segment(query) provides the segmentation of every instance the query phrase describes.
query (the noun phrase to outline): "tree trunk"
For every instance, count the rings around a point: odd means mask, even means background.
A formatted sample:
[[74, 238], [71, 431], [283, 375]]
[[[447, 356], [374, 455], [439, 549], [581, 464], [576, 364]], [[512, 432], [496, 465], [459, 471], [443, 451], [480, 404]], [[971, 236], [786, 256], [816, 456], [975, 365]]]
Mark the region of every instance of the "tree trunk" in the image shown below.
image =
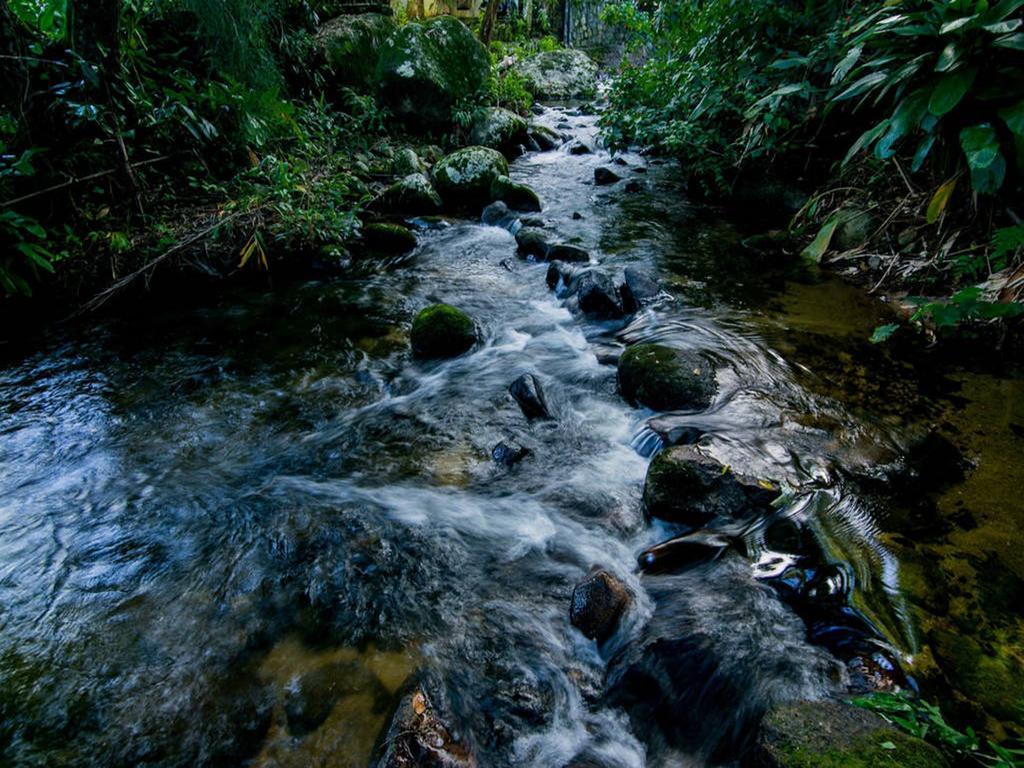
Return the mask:
[[480, 39], [487, 46], [490, 42], [493, 34], [495, 21], [497, 17], [497, 13], [500, 0], [489, 0], [489, 4], [486, 10], [485, 15], [482, 21], [480, 31]]

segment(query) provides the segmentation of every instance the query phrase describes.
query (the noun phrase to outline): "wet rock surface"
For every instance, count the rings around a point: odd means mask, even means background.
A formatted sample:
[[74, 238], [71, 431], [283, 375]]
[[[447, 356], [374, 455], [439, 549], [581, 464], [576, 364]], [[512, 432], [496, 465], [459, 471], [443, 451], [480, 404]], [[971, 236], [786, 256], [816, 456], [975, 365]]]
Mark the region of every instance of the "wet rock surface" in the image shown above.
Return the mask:
[[435, 709], [431, 700], [423, 689], [417, 688], [403, 697], [392, 717], [391, 723], [381, 743], [379, 756], [373, 764], [377, 768], [475, 768], [478, 764], [472, 753], [454, 737]]
[[621, 180], [621, 177], [609, 168], [601, 166], [594, 170], [594, 182], [599, 186], [611, 185]]
[[631, 601], [629, 593], [624, 584], [613, 574], [604, 569], [596, 568], [574, 588], [571, 599], [570, 612], [570, 622], [589, 639], [603, 641], [614, 632], [620, 617]]
[[516, 65], [516, 70], [524, 80], [526, 88], [538, 99], [559, 99], [584, 98], [594, 95], [597, 84], [597, 66], [583, 51], [571, 49], [563, 49], [535, 54]]
[[535, 191], [531, 189], [528, 185], [512, 181], [508, 176], [500, 175], [493, 179], [490, 186], [490, 195], [492, 199], [503, 202], [510, 208], [518, 211], [537, 212], [542, 211], [542, 205], [540, 199]]
[[408, 229], [402, 225], [383, 223], [372, 223], [363, 228], [363, 237], [368, 247], [373, 250], [388, 254], [402, 254], [407, 253], [415, 248], [417, 243], [416, 236]]
[[518, 253], [522, 256], [542, 261], [547, 259], [550, 246], [547, 233], [541, 230], [525, 227], [515, 234]]
[[643, 307], [655, 302], [662, 296], [661, 288], [657, 281], [649, 274], [634, 267], [626, 267], [624, 271], [624, 282], [620, 289], [623, 305], [626, 312], [635, 312]]
[[656, 344], [639, 344], [629, 348], [619, 361], [618, 384], [620, 393], [630, 402], [658, 410], [703, 409], [710, 406], [717, 391], [714, 368], [706, 357], [698, 353], [676, 349]]
[[524, 415], [530, 420], [552, 418], [548, 407], [542, 386], [536, 376], [532, 374], [524, 374], [513, 381], [509, 388], [509, 392], [519, 405]]
[[595, 270], [586, 270], [573, 277], [569, 290], [570, 294], [575, 296], [579, 309], [586, 314], [601, 318], [612, 319], [622, 317], [624, 313], [618, 291], [611, 277], [603, 272]]
[[446, 304], [437, 304], [426, 308], [419, 313], [414, 320], [410, 337], [414, 354], [422, 358], [445, 358], [457, 356], [469, 350], [478, 340], [476, 329], [472, 319], [465, 312]]
[[442, 199], [428, 178], [423, 173], [412, 173], [398, 180], [385, 189], [374, 202], [374, 207], [383, 212], [403, 214], [436, 214], [442, 210]]
[[433, 170], [434, 184], [444, 200], [456, 205], [479, 202], [490, 197], [492, 184], [500, 176], [507, 176], [508, 166], [506, 159], [496, 150], [486, 147], [474, 146], [458, 150], [445, 157], [436, 164]]
[[469, 139], [471, 144], [492, 148], [508, 153], [517, 146], [524, 143], [528, 136], [528, 126], [525, 119], [507, 109], [496, 107], [489, 107], [477, 111], [469, 130]]

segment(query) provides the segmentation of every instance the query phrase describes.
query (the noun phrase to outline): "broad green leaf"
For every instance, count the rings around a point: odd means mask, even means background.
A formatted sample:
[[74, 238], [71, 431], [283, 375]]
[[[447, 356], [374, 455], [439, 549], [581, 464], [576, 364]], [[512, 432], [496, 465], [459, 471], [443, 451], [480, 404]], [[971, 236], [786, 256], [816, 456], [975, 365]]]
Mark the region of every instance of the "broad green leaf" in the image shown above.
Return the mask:
[[926, 220], [928, 224], [934, 224], [942, 214], [948, 205], [957, 184], [958, 177], [953, 177], [941, 185], [935, 193], [929, 203], [926, 213]]
[[955, 42], [951, 42], [945, 48], [940, 55], [935, 67], [935, 71], [940, 72], [946, 72], [953, 68], [959, 60], [959, 49]]
[[997, 154], [993, 162], [988, 167], [971, 170], [971, 180], [972, 186], [979, 194], [994, 194], [1002, 187], [1005, 177], [1007, 165], [1005, 159], [1001, 154]]
[[980, 18], [976, 15], [958, 18], [942, 26], [939, 31], [939, 35], [945, 35], [963, 28]]
[[1003, 120], [1011, 132], [1018, 136], [1024, 136], [1024, 99], [1016, 104], [1000, 110], [998, 114]]
[[930, 152], [937, 138], [933, 135], [928, 135], [920, 142], [915, 152], [912, 163], [911, 170], [916, 173], [922, 167]]
[[933, 91], [929, 103], [929, 110], [933, 115], [940, 116], [947, 114], [960, 102], [971, 86], [977, 74], [977, 68], [972, 67], [942, 75]]
[[834, 215], [821, 228], [814, 239], [802, 252], [801, 257], [807, 261], [815, 263], [820, 263], [823, 256], [827, 251], [829, 247], [833, 236], [839, 224], [839, 215]]
[[992, 165], [999, 153], [999, 141], [995, 131], [988, 122], [963, 129], [960, 134], [960, 143], [972, 171], [985, 169]]
[[1016, 34], [1007, 35], [996, 39], [993, 43], [994, 46], [1016, 50], [1024, 50], [1024, 33], [1014, 33]]
[[859, 79], [834, 98], [833, 101], [841, 101], [853, 98], [863, 93], [875, 85], [885, 80], [888, 76], [888, 72], [874, 72]]
[[1021, 27], [1024, 22], [1020, 19], [1014, 19], [984, 26], [984, 29], [989, 32], [1000, 35], [1014, 32]]
[[831, 84], [835, 85], [844, 80], [856, 64], [860, 57], [863, 51], [863, 46], [858, 45], [851, 48], [835, 68], [832, 75]]
[[789, 58], [777, 60], [770, 65], [768, 69], [777, 70], [785, 70], [802, 67], [807, 65], [810, 60], [806, 57], [791, 57]]
[[895, 332], [899, 329], [900, 325], [891, 323], [879, 326], [875, 328], [870, 338], [870, 342], [876, 344], [884, 342], [893, 336]]
[[864, 132], [851, 147], [847, 153], [843, 161], [843, 166], [847, 163], [865, 147], [868, 146], [880, 137], [888, 127], [890, 123], [890, 119], [885, 119], [872, 128]]

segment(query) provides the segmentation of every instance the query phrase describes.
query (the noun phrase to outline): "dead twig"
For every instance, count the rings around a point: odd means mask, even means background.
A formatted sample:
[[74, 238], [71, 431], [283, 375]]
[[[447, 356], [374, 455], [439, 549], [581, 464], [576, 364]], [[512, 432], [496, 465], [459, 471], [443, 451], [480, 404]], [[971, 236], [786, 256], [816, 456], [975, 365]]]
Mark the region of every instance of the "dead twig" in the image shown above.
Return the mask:
[[[10, 200], [0, 202], [0, 208], [6, 208], [36, 197], [51, 193], [71, 186], [104, 177], [119, 172], [122, 168], [114, 168], [79, 177], [74, 177], [68, 180]], [[134, 163], [129, 166], [133, 169], [160, 162], [172, 158], [171, 154]]]

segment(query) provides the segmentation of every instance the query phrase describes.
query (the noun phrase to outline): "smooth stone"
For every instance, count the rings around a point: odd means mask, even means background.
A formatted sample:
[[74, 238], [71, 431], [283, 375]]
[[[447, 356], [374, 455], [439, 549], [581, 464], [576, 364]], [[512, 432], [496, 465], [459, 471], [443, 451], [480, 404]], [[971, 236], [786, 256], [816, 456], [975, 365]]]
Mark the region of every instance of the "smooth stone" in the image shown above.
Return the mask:
[[719, 534], [700, 531], [674, 538], [647, 549], [637, 557], [638, 566], [646, 573], [655, 573], [676, 572], [714, 559], [732, 544], [731, 540]]
[[605, 569], [596, 568], [581, 582], [575, 586], [572, 594], [570, 608], [570, 622], [589, 639], [600, 642], [608, 638], [614, 631], [622, 614], [631, 601], [631, 596], [620, 579]]
[[588, 145], [580, 141], [576, 141], [571, 144], [569, 148], [569, 154], [574, 155], [585, 155], [593, 153], [593, 149]]
[[392, 184], [377, 197], [373, 204], [374, 208], [381, 211], [400, 214], [436, 214], [442, 210], [442, 199], [426, 176], [418, 173], [408, 175]]
[[542, 210], [541, 201], [536, 192], [527, 185], [512, 180], [507, 176], [502, 175], [497, 177], [491, 182], [490, 189], [491, 198], [506, 203], [510, 208], [521, 211], [538, 212]]
[[661, 289], [657, 281], [645, 272], [634, 267], [626, 267], [624, 271], [624, 283], [620, 288], [624, 308], [626, 312], [634, 312], [646, 305], [655, 302], [661, 295]]
[[620, 361], [618, 375], [619, 391], [627, 401], [657, 410], [707, 409], [718, 391], [714, 368], [706, 357], [696, 352], [679, 350], [656, 344], [638, 344], [629, 348]]
[[548, 260], [558, 260], [573, 263], [587, 263], [591, 260], [589, 252], [578, 246], [567, 244], [555, 244], [550, 247], [547, 253]]
[[640, 193], [643, 189], [643, 185], [639, 181], [635, 180], [628, 180], [624, 186], [624, 191], [631, 194]]
[[530, 450], [527, 448], [514, 443], [509, 443], [502, 441], [497, 444], [492, 450], [491, 456], [493, 461], [497, 464], [507, 467], [511, 467], [523, 460], [530, 454]]
[[411, 340], [414, 355], [421, 358], [443, 358], [456, 357], [469, 350], [478, 340], [476, 328], [471, 318], [465, 313], [447, 304], [436, 304], [423, 309], [416, 317], [412, 325]]
[[491, 185], [497, 177], [508, 175], [508, 163], [504, 156], [496, 150], [487, 147], [473, 146], [458, 150], [441, 159], [433, 169], [434, 185], [445, 201], [464, 202], [481, 201], [490, 195]]
[[411, 174], [426, 174], [426, 167], [414, 150], [407, 147], [397, 151], [392, 161], [392, 172], [397, 176], [403, 178]]
[[621, 177], [613, 171], [603, 166], [600, 166], [594, 169], [594, 179], [596, 184], [600, 186], [613, 184], [619, 181]]
[[415, 234], [405, 227], [397, 224], [381, 223], [372, 223], [364, 227], [362, 232], [365, 243], [372, 250], [389, 254], [405, 254], [415, 249], [417, 242]]
[[542, 387], [538, 379], [532, 374], [523, 374], [510, 385], [509, 392], [519, 405], [524, 415], [530, 420], [551, 418], [551, 416]]
[[539, 151], [550, 151], [556, 149], [562, 144], [562, 140], [559, 134], [546, 126], [534, 124], [530, 129], [529, 136], [536, 144]]
[[529, 228], [522, 228], [516, 235], [517, 251], [521, 256], [532, 258], [539, 261], [542, 261], [547, 259], [550, 246], [548, 242], [546, 233], [537, 229]]
[[557, 291], [559, 287], [566, 288], [570, 284], [574, 271], [570, 265], [560, 260], [554, 260], [550, 262], [546, 275], [546, 282], [549, 288]]
[[577, 298], [579, 309], [586, 314], [605, 319], [620, 318], [624, 314], [619, 296], [613, 280], [607, 274], [594, 270], [588, 270], [574, 277], [570, 290]]

